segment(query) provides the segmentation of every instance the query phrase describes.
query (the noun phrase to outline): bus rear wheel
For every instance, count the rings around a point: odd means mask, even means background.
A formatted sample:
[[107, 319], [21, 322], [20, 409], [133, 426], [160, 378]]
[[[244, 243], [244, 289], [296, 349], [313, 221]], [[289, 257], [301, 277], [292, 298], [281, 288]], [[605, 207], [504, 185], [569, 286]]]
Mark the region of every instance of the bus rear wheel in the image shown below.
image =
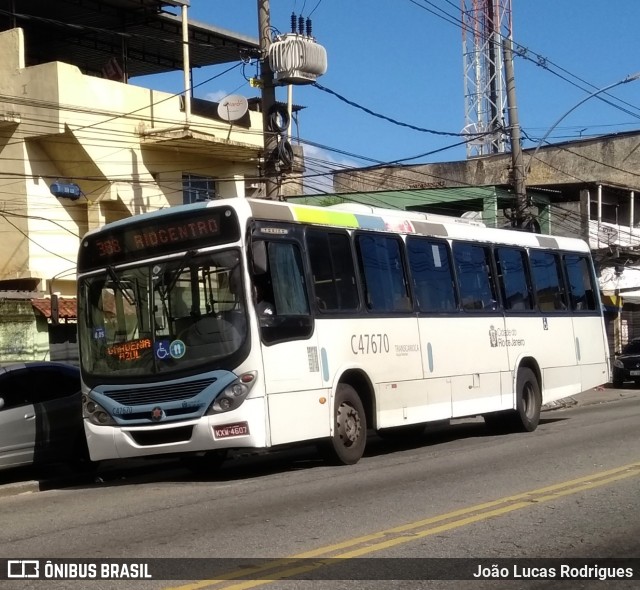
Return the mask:
[[527, 368], [523, 368], [518, 371], [517, 382], [517, 390], [516, 409], [512, 416], [513, 425], [515, 430], [530, 432], [534, 431], [537, 427], [539, 423], [542, 403], [541, 391], [536, 377], [532, 370]]
[[533, 432], [539, 424], [542, 402], [540, 387], [536, 377], [532, 370], [528, 368], [521, 368], [518, 372], [516, 383], [516, 409], [511, 411], [499, 412], [484, 415], [485, 424], [492, 430], [499, 433], [512, 432]]
[[335, 395], [333, 434], [330, 439], [321, 445], [320, 450], [327, 460], [333, 463], [348, 465], [357, 463], [362, 456], [365, 450], [367, 426], [364, 408], [361, 400], [354, 388], [347, 384], [339, 384]]

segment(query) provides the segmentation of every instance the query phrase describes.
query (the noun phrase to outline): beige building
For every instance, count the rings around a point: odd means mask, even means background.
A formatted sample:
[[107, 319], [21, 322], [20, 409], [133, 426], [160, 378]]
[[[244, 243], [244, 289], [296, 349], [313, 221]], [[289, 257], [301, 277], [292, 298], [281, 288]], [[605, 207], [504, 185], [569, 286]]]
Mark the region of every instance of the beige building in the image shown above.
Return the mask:
[[[0, 166], [3, 203], [0, 225], [4, 243], [0, 258], [0, 281], [19, 281], [25, 287], [48, 290], [50, 281], [56, 281], [54, 289], [72, 296], [74, 280], [64, 274], [74, 270], [79, 239], [86, 231], [117, 219], [203, 198], [244, 196], [246, 178], [254, 179], [257, 174], [257, 159], [262, 147], [262, 118], [260, 113], [249, 111], [250, 129], [193, 114], [186, 120], [183, 97], [83, 74], [75, 65], [56, 62], [27, 67], [24, 58], [24, 33], [20, 28], [0, 33], [0, 47], [3, 57], [0, 67], [0, 92], [4, 98], [0, 110], [0, 120], [3, 128]], [[58, 198], [51, 193], [53, 183], [77, 185], [83, 193], [79, 199]]]
[[[124, 2], [120, 0], [103, 0], [100, 12], [88, 5], [38, 1], [28, 4], [35, 14], [21, 22], [19, 13], [0, 31], [0, 192], [0, 230], [3, 242], [0, 251], [0, 307], [4, 306], [21, 333], [23, 342], [16, 346], [16, 326], [0, 326], [0, 363], [47, 358], [47, 341], [73, 339], [72, 333], [52, 335], [50, 295], [56, 292], [62, 299], [60, 325], [74, 322], [75, 266], [80, 238], [89, 230], [120, 218], [203, 199], [252, 195], [259, 189], [259, 157], [263, 149], [262, 114], [250, 108], [232, 121], [226, 120], [215, 102], [192, 98], [190, 89], [176, 95], [136, 85], [131, 76], [184, 70], [185, 81], [190, 78], [183, 34], [188, 36], [193, 67], [235, 61], [257, 50], [257, 42], [207, 25], [185, 22], [188, 0]], [[96, 23], [95, 28], [82, 28], [84, 34], [62, 32], [47, 20], [55, 10], [61, 26], [71, 20]], [[173, 6], [175, 15], [160, 9], [166, 5]], [[16, 300], [31, 301], [31, 305], [17, 305]], [[127, 36], [115, 29], [120, 23]]]

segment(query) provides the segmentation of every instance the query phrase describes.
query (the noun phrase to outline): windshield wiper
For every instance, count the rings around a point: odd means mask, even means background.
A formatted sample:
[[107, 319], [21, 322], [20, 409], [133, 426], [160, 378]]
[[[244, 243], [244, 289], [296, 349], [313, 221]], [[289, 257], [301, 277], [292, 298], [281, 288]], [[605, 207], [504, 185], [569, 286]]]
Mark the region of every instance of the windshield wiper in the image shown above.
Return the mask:
[[109, 276], [115, 284], [122, 294], [123, 296], [130, 305], [135, 306], [136, 302], [134, 298], [127, 290], [127, 289], [114, 269], [110, 264], [106, 269]]
[[182, 259], [179, 267], [175, 270], [171, 281], [164, 291], [164, 295], [163, 298], [171, 292], [178, 280], [180, 276], [186, 267], [188, 262], [197, 254], [197, 250], [190, 250], [185, 253]]

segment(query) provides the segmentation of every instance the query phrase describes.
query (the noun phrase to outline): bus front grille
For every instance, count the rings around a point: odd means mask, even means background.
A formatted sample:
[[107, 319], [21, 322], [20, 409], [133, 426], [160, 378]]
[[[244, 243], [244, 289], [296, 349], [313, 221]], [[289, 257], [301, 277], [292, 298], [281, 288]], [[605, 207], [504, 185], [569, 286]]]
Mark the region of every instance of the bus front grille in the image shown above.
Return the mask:
[[203, 390], [217, 380], [214, 378], [209, 378], [177, 384], [163, 385], [158, 385], [146, 387], [139, 387], [128, 389], [123, 389], [105, 390], [103, 394], [118, 403], [126, 406], [130, 406], [159, 403], [183, 400], [197, 396]]
[[149, 430], [131, 431], [129, 434], [139, 446], [152, 446], [171, 443], [186, 442], [190, 440], [193, 430], [193, 426], [183, 426], [181, 427], [166, 429], [156, 429], [150, 428]]

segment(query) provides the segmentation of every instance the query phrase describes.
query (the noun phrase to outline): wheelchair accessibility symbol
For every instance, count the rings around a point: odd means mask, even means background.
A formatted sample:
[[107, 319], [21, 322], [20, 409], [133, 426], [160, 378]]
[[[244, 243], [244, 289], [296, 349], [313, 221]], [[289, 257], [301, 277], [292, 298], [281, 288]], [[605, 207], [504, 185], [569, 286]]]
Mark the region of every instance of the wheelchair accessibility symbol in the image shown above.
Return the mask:
[[155, 354], [156, 358], [160, 360], [164, 360], [170, 357], [169, 346], [169, 340], [160, 340], [155, 343]]
[[160, 340], [155, 343], [155, 355], [158, 360], [165, 360], [170, 358], [177, 359], [182, 358], [186, 352], [186, 346], [182, 340], [175, 340], [171, 342], [165, 339], [164, 340]]

